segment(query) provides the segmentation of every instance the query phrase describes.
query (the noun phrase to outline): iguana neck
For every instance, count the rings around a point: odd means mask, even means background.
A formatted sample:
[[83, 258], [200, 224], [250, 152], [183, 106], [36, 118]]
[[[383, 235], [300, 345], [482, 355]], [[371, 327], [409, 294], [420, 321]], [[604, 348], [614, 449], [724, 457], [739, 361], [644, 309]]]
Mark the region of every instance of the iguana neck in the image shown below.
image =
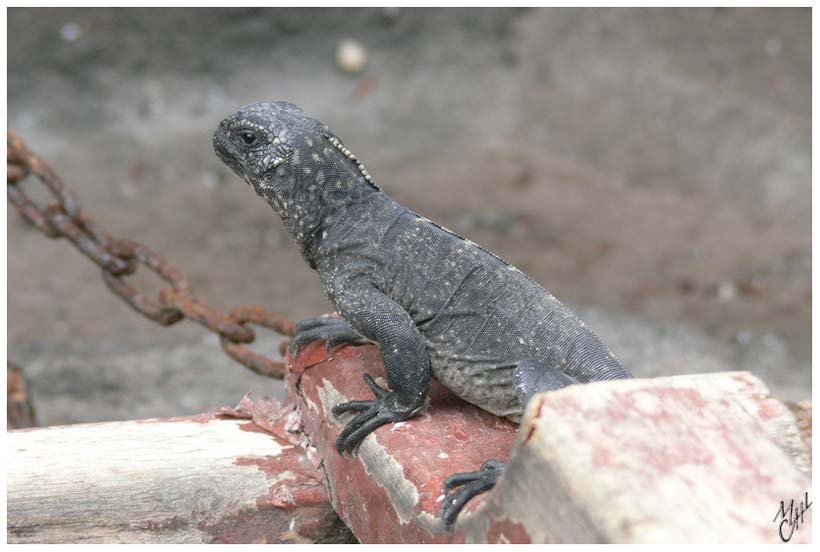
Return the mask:
[[328, 183], [317, 183], [293, 188], [290, 194], [272, 193], [265, 198], [282, 220], [286, 229], [297, 243], [303, 256], [310, 266], [315, 269], [318, 248], [327, 235], [327, 231], [339, 221], [347, 219], [349, 211], [365, 208], [378, 196], [384, 195], [379, 189], [365, 183], [341, 187]]

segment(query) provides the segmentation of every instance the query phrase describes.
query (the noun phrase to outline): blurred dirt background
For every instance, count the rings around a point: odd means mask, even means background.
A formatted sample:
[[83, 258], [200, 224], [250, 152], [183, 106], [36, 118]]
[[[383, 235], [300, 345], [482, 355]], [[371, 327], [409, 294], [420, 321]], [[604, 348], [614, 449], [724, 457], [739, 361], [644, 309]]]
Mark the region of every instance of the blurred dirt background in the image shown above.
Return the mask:
[[[87, 212], [113, 234], [147, 244], [186, 270], [200, 295], [224, 309], [257, 303], [299, 319], [332, 309], [274, 213], [216, 159], [211, 148], [211, 132], [224, 116], [252, 100], [288, 99], [331, 126], [363, 161], [378, 184], [404, 204], [502, 255], [574, 307], [638, 376], [746, 368], [760, 375], [781, 398], [807, 399], [811, 392], [810, 174], [811, 20], [808, 9], [27, 9], [8, 9], [8, 123], [67, 180]], [[245, 392], [281, 396], [281, 384], [249, 373], [223, 356], [216, 339], [191, 321], [162, 329], [134, 313], [105, 289], [98, 270], [64, 241], [49, 241], [8, 209], [8, 355], [26, 371], [41, 425], [195, 413], [238, 401]], [[336, 65], [336, 47], [348, 38], [359, 42], [368, 54], [365, 70], [350, 74]], [[278, 339], [269, 333], [258, 349], [274, 353]], [[138, 282], [161, 287], [147, 275]]]

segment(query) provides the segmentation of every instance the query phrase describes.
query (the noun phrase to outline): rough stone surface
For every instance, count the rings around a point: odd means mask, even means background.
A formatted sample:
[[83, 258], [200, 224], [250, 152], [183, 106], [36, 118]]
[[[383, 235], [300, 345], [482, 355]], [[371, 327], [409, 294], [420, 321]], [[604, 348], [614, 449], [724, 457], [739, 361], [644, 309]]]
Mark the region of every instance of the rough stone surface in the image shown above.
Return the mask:
[[[219, 405], [231, 404], [249, 391], [255, 396], [269, 395], [280, 399], [285, 396], [281, 381], [261, 376], [240, 365], [224, 354], [215, 335], [192, 323], [180, 325], [165, 329], [166, 334], [149, 332], [140, 336], [130, 335], [128, 348], [119, 339], [75, 339], [62, 343], [43, 341], [38, 345], [8, 353], [21, 368], [30, 384], [28, 388], [40, 425], [47, 426], [193, 415], [213, 409]], [[254, 351], [279, 360], [278, 347], [282, 336], [257, 328], [258, 340], [250, 346]], [[122, 319], [133, 317], [143, 324], [144, 330], [151, 330], [152, 323], [123, 308]], [[105, 289], [98, 289], [101, 299], [108, 299]]]
[[[782, 501], [799, 500], [810, 487], [810, 459], [799, 427], [801, 417], [773, 398], [759, 379], [746, 372], [721, 373], [594, 383], [540, 395], [531, 401], [520, 430], [455, 398], [439, 385], [434, 387], [428, 407], [418, 417], [401, 424], [384, 426], [365, 439], [356, 457], [339, 457], [332, 445], [343, 424], [331, 416], [330, 407], [339, 402], [368, 396], [362, 373], [383, 376], [377, 347], [336, 347], [328, 358], [323, 344], [314, 343], [292, 360], [286, 384], [301, 413], [301, 427], [309, 442], [309, 455], [324, 468], [333, 506], [361, 542], [777, 542], [779, 538], [774, 518]], [[474, 470], [487, 457], [510, 461], [495, 490], [472, 501], [461, 515], [452, 535], [447, 535], [437, 517], [443, 480], [453, 472]], [[808, 542], [811, 532], [809, 516], [792, 540]]]

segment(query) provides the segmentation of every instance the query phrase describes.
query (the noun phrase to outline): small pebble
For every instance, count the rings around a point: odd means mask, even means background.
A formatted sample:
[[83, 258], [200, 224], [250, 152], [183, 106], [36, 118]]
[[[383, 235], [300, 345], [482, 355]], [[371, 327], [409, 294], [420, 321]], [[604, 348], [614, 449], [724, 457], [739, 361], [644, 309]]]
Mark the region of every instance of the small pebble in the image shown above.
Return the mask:
[[205, 188], [210, 190], [216, 188], [219, 183], [219, 176], [214, 172], [209, 171], [202, 174], [202, 183]]
[[741, 331], [736, 334], [736, 339], [737, 343], [744, 346], [749, 344], [751, 340], [752, 336], [751, 332], [747, 331]]
[[367, 52], [362, 44], [352, 39], [347, 39], [339, 43], [336, 52], [336, 62], [340, 69], [347, 73], [358, 73], [362, 71], [367, 63]]
[[184, 395], [178, 398], [177, 404], [183, 408], [187, 410], [192, 408], [196, 405], [196, 401], [192, 396]]
[[779, 56], [782, 50], [782, 43], [777, 37], [771, 37], [766, 40], [764, 47], [765, 52], [768, 56], [773, 58]]
[[60, 30], [60, 35], [62, 39], [66, 42], [72, 42], [76, 41], [79, 37], [81, 33], [81, 29], [76, 23], [70, 22], [62, 26]]
[[384, 15], [390, 18], [395, 18], [401, 15], [402, 8], [398, 6], [389, 6], [383, 8]]
[[688, 251], [688, 255], [691, 260], [699, 260], [705, 258], [705, 252], [702, 248], [698, 247], [693, 247]]
[[131, 199], [137, 196], [139, 191], [137, 187], [132, 182], [122, 181], [119, 186], [121, 194], [127, 199]]
[[734, 283], [727, 280], [719, 282], [716, 293], [718, 301], [722, 303], [727, 303], [732, 301], [736, 298], [737, 294], [737, 289]]

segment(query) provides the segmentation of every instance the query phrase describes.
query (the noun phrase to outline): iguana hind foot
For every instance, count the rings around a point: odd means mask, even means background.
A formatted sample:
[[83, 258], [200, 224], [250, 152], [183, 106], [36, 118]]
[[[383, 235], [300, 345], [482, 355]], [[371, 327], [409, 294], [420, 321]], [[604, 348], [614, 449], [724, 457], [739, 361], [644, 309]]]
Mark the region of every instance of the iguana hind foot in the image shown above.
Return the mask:
[[487, 460], [482, 465], [480, 471], [472, 472], [456, 473], [446, 479], [444, 487], [445, 497], [441, 510], [442, 518], [448, 531], [452, 531], [455, 522], [461, 510], [472, 498], [490, 489], [495, 485], [503, 470], [505, 463], [497, 460]]

